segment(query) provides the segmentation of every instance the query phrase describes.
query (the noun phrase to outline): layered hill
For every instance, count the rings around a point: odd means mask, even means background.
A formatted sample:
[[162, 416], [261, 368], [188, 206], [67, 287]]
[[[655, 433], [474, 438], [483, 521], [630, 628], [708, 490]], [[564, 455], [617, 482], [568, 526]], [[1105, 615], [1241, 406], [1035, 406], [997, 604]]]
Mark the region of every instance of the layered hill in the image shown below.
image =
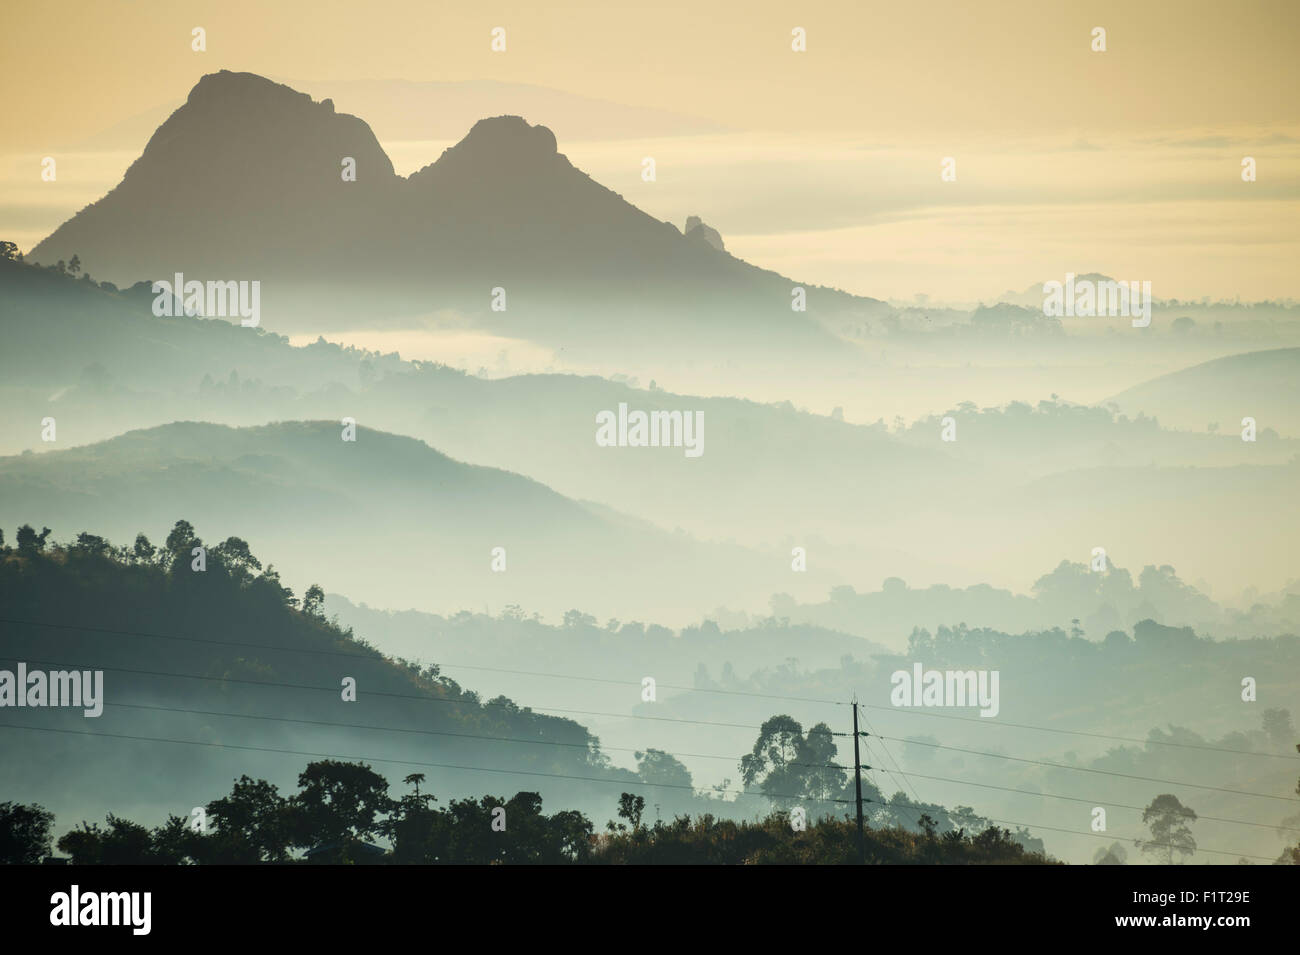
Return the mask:
[[[901, 432], [734, 398], [706, 398], [593, 377], [537, 374], [490, 381], [444, 367], [328, 345], [293, 347], [278, 336], [216, 320], [152, 316], [147, 289], [116, 292], [38, 268], [0, 262], [0, 314], [8, 347], [0, 353], [0, 395], [11, 412], [0, 424], [0, 450], [53, 450], [100, 441], [131, 429], [196, 418], [242, 426], [289, 420], [328, 420], [337, 442], [339, 420], [349, 415], [365, 426], [418, 438], [454, 458], [530, 476], [569, 499], [601, 505], [606, 518], [631, 515], [700, 539], [729, 540], [771, 556], [762, 572], [730, 578], [731, 564], [720, 563], [722, 590], [714, 595], [698, 580], [670, 593], [700, 597], [685, 619], [656, 606], [642, 618], [681, 623], [724, 605], [758, 611], [775, 590], [805, 603], [819, 601], [837, 584], [872, 587], [888, 576], [913, 584], [986, 582], [1020, 591], [1064, 557], [1077, 561], [1102, 545], [1128, 566], [1175, 564], [1188, 580], [1211, 579], [1231, 590], [1251, 585], [1277, 589], [1289, 579], [1293, 441], [1277, 439], [1262, 414], [1259, 441], [1246, 444], [1226, 426], [1216, 435], [1172, 431], [1149, 419], [1120, 419], [1112, 411], [1049, 402], [980, 410], [966, 404], [950, 411], [959, 440], [944, 443], [937, 415]], [[633, 411], [701, 412], [705, 423], [703, 456], [687, 459], [679, 448], [603, 448], [594, 440], [597, 413]], [[603, 568], [566, 607], [598, 609]], [[42, 442], [42, 420], [57, 418], [58, 440]], [[1209, 505], [1219, 491], [1241, 499], [1232, 509]], [[806, 573], [790, 568], [795, 546], [807, 551]], [[1240, 538], [1255, 541], [1243, 554], [1223, 544]], [[404, 596], [396, 605], [433, 607]]]
[[[662, 528], [765, 547], [781, 544], [787, 574], [781, 585], [810, 600], [841, 580], [826, 575], [835, 565], [824, 548], [803, 577], [788, 574], [790, 548], [843, 526], [850, 507], [858, 519], [874, 520], [875, 509], [857, 504], [871, 496], [919, 506], [935, 499], [960, 469], [935, 449], [907, 448], [884, 432], [780, 406], [651, 390], [595, 377], [540, 375], [488, 381], [447, 368], [328, 345], [294, 347], [279, 336], [217, 320], [152, 315], [147, 290], [114, 291], [39, 268], [0, 261], [0, 316], [10, 348], [0, 353], [0, 394], [14, 413], [0, 422], [0, 453], [54, 449], [99, 442], [131, 429], [200, 419], [238, 426], [284, 420], [356, 418], [361, 424], [419, 438], [457, 458], [530, 475], [566, 495], [654, 521]], [[681, 449], [601, 448], [594, 439], [597, 413], [640, 410], [704, 415], [704, 454], [688, 460]], [[882, 555], [882, 572], [906, 572], [876, 540], [869, 546]], [[42, 443], [40, 423], [47, 416], [57, 419], [57, 442]]]
[[243, 526], [251, 543], [281, 554], [290, 580], [305, 587], [304, 577], [379, 605], [455, 611], [515, 604], [556, 616], [576, 606], [601, 614], [679, 619], [720, 601], [753, 602], [783, 579], [784, 561], [763, 559], [736, 546], [701, 544], [684, 535], [665, 533], [605, 508], [597, 512], [516, 474], [457, 462], [417, 440], [358, 427], [355, 441], [345, 441], [340, 423], [319, 420], [234, 429], [219, 425], [183, 422], [130, 433], [86, 447], [0, 459], [0, 523], [55, 522], [59, 534], [91, 525], [118, 539], [141, 529], [156, 535], [180, 517], [202, 526]]
[[[305, 589], [288, 592], [266, 560], [269, 554], [220, 538], [234, 528], [196, 527], [153, 537], [154, 543], [131, 544], [134, 534], [110, 541], [94, 533], [67, 533], [67, 547], [50, 540], [0, 548], [0, 669], [26, 663], [30, 672], [75, 669], [102, 671], [101, 714], [89, 719], [78, 706], [0, 710], [0, 787], [8, 798], [38, 801], [59, 814], [101, 823], [106, 810], [140, 814], [150, 823], [200, 807], [242, 774], [265, 778], [287, 791], [310, 754], [364, 760], [396, 782], [406, 773], [421, 772], [441, 798], [503, 788], [540, 790], [566, 803], [609, 813], [620, 787], [635, 775], [609, 767], [595, 738], [571, 718], [540, 715], [506, 698], [486, 699], [439, 675], [436, 668], [414, 668], [378, 652], [365, 637], [326, 621]], [[211, 552], [204, 573], [192, 571], [189, 552], [201, 539]], [[344, 678], [354, 681], [355, 699], [344, 699]]]

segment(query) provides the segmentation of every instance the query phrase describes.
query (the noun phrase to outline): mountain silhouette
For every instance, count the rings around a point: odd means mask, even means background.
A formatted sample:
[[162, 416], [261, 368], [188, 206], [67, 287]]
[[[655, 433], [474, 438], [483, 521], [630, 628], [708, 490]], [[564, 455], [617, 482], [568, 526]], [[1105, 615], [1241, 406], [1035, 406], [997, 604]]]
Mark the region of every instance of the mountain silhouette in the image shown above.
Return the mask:
[[[27, 258], [46, 264], [76, 255], [95, 276], [123, 284], [174, 276], [203, 281], [260, 280], [264, 325], [279, 331], [400, 322], [416, 315], [451, 313], [521, 336], [520, 312], [529, 336], [556, 343], [598, 334], [628, 345], [673, 329], [687, 330], [698, 340], [758, 335], [767, 344], [831, 345], [819, 318], [881, 305], [828, 289], [808, 288], [808, 312], [791, 311], [792, 280], [757, 268], [642, 211], [570, 164], [549, 129], [513, 115], [481, 119], [456, 146], [408, 178], [399, 177], [367, 123], [255, 74], [223, 71], [202, 77], [182, 106], [159, 127], [117, 187], [66, 222], [33, 249]], [[492, 300], [499, 287], [507, 298]]]
[[[183, 106], [159, 127], [117, 187], [70, 219], [31, 252], [29, 259], [54, 261], [63, 247], [85, 248], [99, 276], [125, 284], [145, 279], [169, 279], [178, 270], [200, 280], [232, 277], [264, 280], [291, 267], [295, 256], [313, 256], [312, 269], [337, 267], [349, 254], [349, 236], [379, 223], [368, 217], [385, 209], [399, 180], [391, 164], [364, 121], [335, 113], [330, 102], [314, 103], [308, 96], [250, 74], [223, 72], [202, 77]], [[343, 157], [353, 157], [364, 174], [343, 190], [339, 169]]]

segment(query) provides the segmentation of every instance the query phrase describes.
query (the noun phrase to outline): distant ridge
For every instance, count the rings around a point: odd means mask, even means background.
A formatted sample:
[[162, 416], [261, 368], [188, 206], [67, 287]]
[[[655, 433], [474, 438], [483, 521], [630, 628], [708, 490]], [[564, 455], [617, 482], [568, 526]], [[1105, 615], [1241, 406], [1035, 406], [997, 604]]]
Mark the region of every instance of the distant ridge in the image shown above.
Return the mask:
[[1219, 358], [1155, 378], [1121, 392], [1102, 403], [1113, 403], [1129, 414], [1140, 412], [1156, 417], [1167, 426], [1204, 431], [1210, 424], [1217, 424], [1223, 433], [1232, 433], [1240, 429], [1241, 417], [1254, 417], [1259, 430], [1270, 428], [1286, 437], [1300, 437], [1300, 348], [1282, 348], [1243, 353]]
[[[634, 335], [645, 331], [647, 307], [655, 308], [653, 335], [673, 326], [726, 340], [758, 332], [811, 345], [833, 341], [817, 321], [819, 311], [872, 309], [882, 303], [808, 286], [808, 313], [790, 309], [792, 280], [758, 269], [647, 214], [571, 165], [549, 129], [513, 115], [481, 118], [461, 141], [407, 179], [399, 176], [366, 122], [256, 74], [223, 71], [202, 77], [183, 104], [159, 127], [118, 186], [67, 221], [33, 249], [27, 258], [46, 264], [76, 255], [95, 276], [123, 284], [181, 274], [201, 280], [260, 279], [267, 325], [277, 330], [391, 320], [418, 314], [453, 312], [499, 327], [510, 321], [490, 308], [491, 289], [505, 288], [509, 310], [528, 311], [532, 333], [545, 340], [607, 332], [612, 326]], [[355, 166], [355, 181], [345, 181], [346, 165]]]

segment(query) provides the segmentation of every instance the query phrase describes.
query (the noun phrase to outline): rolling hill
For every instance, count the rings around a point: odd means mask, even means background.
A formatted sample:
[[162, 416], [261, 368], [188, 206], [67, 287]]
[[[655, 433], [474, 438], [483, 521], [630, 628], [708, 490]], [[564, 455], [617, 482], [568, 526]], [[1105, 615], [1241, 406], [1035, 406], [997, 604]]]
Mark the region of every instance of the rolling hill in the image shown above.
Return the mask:
[[182, 517], [200, 528], [240, 526], [255, 547], [276, 551], [292, 581], [301, 586], [313, 581], [379, 605], [454, 612], [470, 607], [519, 605], [555, 616], [575, 607], [606, 616], [632, 614], [659, 619], [688, 618], [719, 601], [760, 602], [788, 570], [785, 564], [729, 545], [705, 545], [607, 511], [600, 514], [520, 475], [458, 462], [416, 440], [358, 427], [355, 442], [344, 441], [339, 423], [287, 422], [242, 430], [195, 422], [175, 423], [68, 450], [0, 459], [0, 523], [15, 525], [55, 514], [58, 535], [88, 525], [118, 539], [142, 530], [157, 536]]
[[1223, 357], [1156, 378], [1120, 392], [1109, 399], [1123, 410], [1157, 416], [1168, 425], [1203, 431], [1209, 424], [1217, 424], [1224, 433], [1240, 432], [1240, 418], [1255, 417], [1259, 431], [1268, 428], [1288, 437], [1300, 437], [1300, 348], [1278, 348]]

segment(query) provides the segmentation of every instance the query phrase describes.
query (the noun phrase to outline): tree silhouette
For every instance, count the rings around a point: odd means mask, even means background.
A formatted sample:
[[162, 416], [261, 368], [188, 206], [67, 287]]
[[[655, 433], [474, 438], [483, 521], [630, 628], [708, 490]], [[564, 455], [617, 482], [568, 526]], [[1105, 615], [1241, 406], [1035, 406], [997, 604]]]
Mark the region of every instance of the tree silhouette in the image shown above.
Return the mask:
[[321, 608], [324, 600], [324, 593], [322, 588], [318, 584], [313, 584], [307, 590], [303, 598], [302, 609], [304, 613], [314, 616], [322, 616]]
[[677, 787], [689, 792], [693, 783], [691, 775], [687, 767], [671, 754], [661, 750], [650, 748], [644, 751], [635, 751], [634, 756], [638, 764], [637, 773], [647, 782], [666, 787]]
[[253, 578], [253, 570], [262, 570], [262, 564], [251, 552], [248, 545], [243, 539], [232, 536], [222, 543], [217, 545], [211, 549], [211, 554], [230, 576], [242, 584], [246, 583]]
[[392, 840], [394, 860], [403, 863], [431, 863], [441, 861], [446, 857], [447, 827], [431, 804], [437, 800], [432, 794], [420, 794], [419, 788], [426, 778], [424, 773], [412, 773], [403, 778], [404, 783], [414, 787], [414, 793], [402, 797], [381, 827], [382, 834]]
[[16, 540], [18, 552], [22, 555], [30, 556], [40, 552], [44, 549], [47, 538], [52, 529], [44, 527], [39, 535], [31, 525], [24, 524], [17, 529]]
[[[642, 824], [643, 797], [623, 792], [618, 815], [631, 825], [611, 825], [611, 834], [595, 843], [591, 822], [579, 811], [561, 811], [546, 817], [538, 792], [519, 792], [508, 800], [495, 796], [454, 800], [446, 811], [432, 809], [432, 794], [407, 794], [375, 828], [394, 841], [391, 854], [376, 848], [361, 854], [355, 841], [321, 842], [330, 835], [352, 841], [365, 832], [372, 799], [387, 783], [365, 765], [323, 762], [308, 765], [302, 795], [285, 801], [270, 783], [241, 776], [228, 796], [207, 804], [215, 831], [200, 832], [185, 818], [173, 815], [153, 830], [109, 813], [106, 826], [82, 824], [57, 842], [74, 864], [208, 864], [291, 863], [288, 845], [312, 845], [308, 861], [346, 863], [360, 860], [406, 864], [563, 864], [567, 863], [646, 864], [855, 864], [853, 820], [824, 817], [796, 834], [785, 813], [775, 812], [762, 821], [747, 822], [681, 815], [667, 823]], [[934, 817], [922, 815], [919, 833], [899, 827], [867, 830], [867, 857], [878, 863], [970, 864], [983, 863], [1043, 864], [1054, 861], [1040, 851], [1029, 852], [1010, 831], [991, 826], [972, 836], [963, 828], [940, 833]], [[0, 804], [0, 845], [13, 861], [35, 861], [45, 849], [53, 817], [39, 808]], [[305, 823], [301, 798], [313, 792], [334, 816], [320, 831], [306, 828], [291, 837], [287, 828]], [[1122, 860], [1123, 850], [1115, 845], [1107, 856]], [[418, 786], [420, 774], [410, 774], [405, 781]], [[509, 826], [492, 825], [503, 814]]]
[[624, 792], [620, 796], [618, 814], [620, 818], [626, 819], [634, 831], [640, 828], [642, 815], [645, 807], [645, 797]]
[[155, 557], [157, 550], [143, 533], [138, 533], [135, 539], [132, 551], [134, 559], [139, 563], [150, 563]]
[[188, 567], [190, 555], [193, 547], [202, 545], [202, 541], [196, 536], [193, 526], [187, 521], [182, 519], [177, 521], [165, 540], [164, 549], [168, 566], [174, 569]]
[[742, 779], [746, 787], [757, 786], [776, 806], [787, 807], [804, 799], [827, 800], [838, 797], [848, 782], [846, 769], [834, 763], [836, 749], [832, 732], [826, 723], [818, 723], [805, 734], [800, 723], [787, 715], [779, 715], [770, 718], [761, 725], [759, 735], [751, 752], [743, 757], [740, 764]]
[[1173, 794], [1161, 794], [1154, 798], [1143, 813], [1142, 822], [1149, 827], [1152, 839], [1148, 840], [1136, 840], [1135, 844], [1143, 853], [1150, 853], [1163, 860], [1165, 864], [1173, 864], [1175, 855], [1191, 856], [1196, 850], [1196, 844], [1188, 825], [1197, 819], [1196, 813], [1188, 807], [1184, 807]]
[[70, 555], [86, 557], [104, 557], [111, 549], [110, 543], [103, 537], [83, 532], [77, 536], [74, 543], [69, 549]]
[[70, 854], [74, 865], [92, 864], [115, 865], [129, 865], [152, 864], [155, 860], [152, 833], [142, 825], [110, 813], [106, 816], [107, 828], [102, 830], [98, 824], [89, 825], [83, 822], [82, 827], [65, 834], [57, 843], [59, 849]]
[[0, 806], [0, 864], [38, 864], [49, 851], [54, 815], [39, 805], [27, 805], [11, 802], [2, 802]]
[[389, 811], [393, 804], [389, 798], [387, 781], [367, 765], [326, 759], [310, 763], [299, 776], [300, 792], [289, 800], [294, 844], [304, 847], [331, 846], [346, 846], [374, 836], [381, 829], [380, 815]]
[[775, 777], [782, 777], [796, 753], [803, 734], [801, 723], [788, 716], [780, 715], [770, 718], [761, 725], [759, 735], [750, 754], [743, 756], [740, 765], [742, 779], [746, 786], [753, 786], [761, 777], [766, 776], [765, 782], [769, 782]]
[[235, 782], [230, 795], [210, 802], [206, 807], [215, 827], [218, 840], [217, 852], [222, 861], [243, 863], [266, 861], [274, 862], [286, 860], [291, 839], [288, 801], [280, 795], [277, 787], [267, 781], [243, 775]]

